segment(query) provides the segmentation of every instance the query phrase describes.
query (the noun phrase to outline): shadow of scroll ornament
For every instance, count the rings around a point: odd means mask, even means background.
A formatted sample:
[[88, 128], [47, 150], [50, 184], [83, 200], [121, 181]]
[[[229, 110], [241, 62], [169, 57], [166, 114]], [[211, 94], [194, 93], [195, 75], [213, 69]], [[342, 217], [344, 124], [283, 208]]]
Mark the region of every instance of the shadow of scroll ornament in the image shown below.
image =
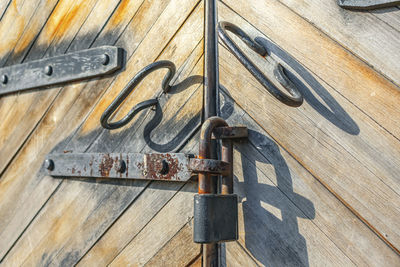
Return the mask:
[[[256, 37], [255, 40], [266, 49], [278, 57], [282, 61], [289, 65], [293, 71], [297, 73], [297, 76], [286, 68], [284, 69], [285, 73], [301, 92], [306, 102], [310, 104], [311, 107], [326, 119], [337, 127], [349, 134], [354, 135], [359, 135], [360, 130], [357, 124], [335, 99], [314, 77], [309, 71], [288, 54], [272, 42], [262, 37]], [[318, 95], [322, 99], [324, 103], [318, 100], [314, 95], [312, 91]], [[303, 83], [298, 77], [302, 78], [306, 84]]]

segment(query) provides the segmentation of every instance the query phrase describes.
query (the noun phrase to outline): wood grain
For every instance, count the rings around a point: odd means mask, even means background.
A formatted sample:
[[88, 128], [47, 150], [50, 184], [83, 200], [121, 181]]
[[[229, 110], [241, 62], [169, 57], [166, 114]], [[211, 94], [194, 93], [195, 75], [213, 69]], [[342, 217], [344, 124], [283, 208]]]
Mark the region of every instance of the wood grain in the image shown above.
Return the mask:
[[[42, 240], [37, 240], [41, 245], [36, 247], [35, 253], [29, 255], [30, 251], [26, 249], [29, 245], [29, 241], [32, 237], [26, 236], [15, 249], [17, 257], [9, 256], [10, 261], [23, 260], [28, 256], [25, 264], [31, 264], [35, 262], [49, 262], [51, 261], [60, 263], [64, 261], [71, 262], [75, 261], [91, 247], [91, 243], [86, 243], [81, 240], [86, 235], [88, 242], [93, 242], [97, 239], [93, 235], [98, 236], [115, 220], [124, 209], [135, 197], [143, 188], [143, 182], [136, 182], [131, 186], [123, 186], [117, 187], [107, 184], [103, 186], [90, 183], [74, 183], [72, 182], [67, 184], [63, 183], [62, 187], [57, 191], [56, 198], [64, 200], [57, 200], [63, 203], [63, 207], [53, 204], [46, 205], [44, 214], [34, 223], [35, 227], [40, 232], [41, 227], [52, 225], [54, 230], [61, 227], [61, 237], [68, 233], [70, 227], [77, 227], [74, 221], [71, 225], [67, 222], [69, 217], [62, 223], [57, 219], [58, 217], [56, 213], [51, 212], [52, 209], [67, 209], [68, 205], [77, 207], [75, 215], [80, 214], [79, 218], [85, 219], [85, 216], [91, 215], [89, 222], [84, 223], [79, 219], [80, 235], [73, 236], [61, 243], [60, 239], [56, 239], [55, 244], [49, 245], [52, 241], [53, 235], [58, 236], [57, 231], [50, 233]], [[76, 198], [74, 192], [84, 190], [80, 188], [85, 188], [86, 194], [91, 196], [93, 203], [88, 205], [88, 210], [82, 210], [79, 205], [80, 201], [79, 196]], [[200, 16], [194, 16], [195, 20], [189, 20], [187, 30], [180, 30], [176, 39], [186, 38], [189, 29], [193, 34], [193, 25], [199, 25], [201, 30], [201, 25], [198, 21], [201, 17], [202, 13], [198, 8], [196, 14], [200, 14]], [[175, 52], [184, 53], [191, 53], [191, 46], [185, 46]], [[86, 223], [94, 223], [97, 219], [97, 227], [101, 228], [97, 231], [93, 232], [93, 227], [88, 227]], [[155, 45], [154, 38], [154, 33], [158, 32], [156, 28], [152, 35], [150, 32], [147, 40]], [[192, 2], [192, 7], [189, 2], [186, 10], [182, 9], [183, 14], [190, 12], [196, 2]], [[102, 201], [108, 199], [107, 204], [103, 207], [97, 207], [97, 203]], [[170, 19], [169, 13], [165, 13], [159, 18]], [[177, 48], [172, 45], [166, 54], [173, 52]], [[193, 43], [197, 45], [202, 36], [201, 31], [198, 35], [199, 40]], [[178, 64], [184, 57], [180, 60], [178, 55], [176, 59], [172, 58]], [[160, 45], [165, 43], [165, 37], [163, 40], [160, 35]], [[166, 24], [161, 20], [159, 27], [163, 26]], [[50, 203], [59, 203], [55, 201], [53, 196]], [[182, 21], [183, 17], [177, 15], [177, 19]], [[169, 10], [176, 10], [172, 4]], [[131, 67], [137, 63], [132, 61]], [[44, 259], [39, 255], [47, 255]], [[48, 176], [45, 180], [49, 179], [54, 180]], [[180, 24], [175, 22], [177, 28]], [[126, 150], [127, 146], [121, 144]], [[113, 87], [118, 92], [120, 89]], [[148, 88], [142, 88], [143, 92]], [[37, 232], [29, 230], [25, 232]], [[192, 119], [193, 115], [187, 117]], [[184, 120], [180, 123], [186, 124]], [[91, 143], [86, 143], [86, 147], [90, 144]], [[93, 150], [97, 146], [92, 146]], [[82, 201], [87, 202], [86, 198]], [[109, 216], [104, 215], [108, 212]], [[174, 34], [171, 28], [171, 34]], [[41, 189], [35, 188], [35, 191]], [[112, 209], [110, 206], [115, 205]], [[71, 190], [71, 194], [67, 193]], [[41, 204], [37, 201], [37, 205]], [[102, 224], [99, 220], [103, 220]], [[138, 86], [137, 90], [141, 89]], [[192, 107], [190, 110], [194, 111]], [[172, 20], [170, 23], [174, 23]], [[197, 108], [196, 112], [199, 112]], [[118, 149], [116, 147], [112, 149]], [[50, 218], [45, 216], [51, 216]], [[26, 255], [25, 257], [21, 255]]]
[[[0, 169], [1, 173], [5, 169], [9, 162], [32, 131], [47, 110], [57, 94], [60, 90], [36, 90], [34, 96], [30, 93], [17, 94], [16, 99], [2, 122], [8, 126], [1, 129], [1, 136], [4, 141], [0, 148]], [[65, 1], [65, 5], [58, 5], [53, 12], [31, 49], [28, 55], [24, 59], [28, 61], [42, 58], [44, 56], [51, 56], [60, 53], [65, 53], [70, 43], [78, 31], [89, 15], [97, 0], [82, 1], [74, 1], [74, 5]], [[102, 11], [106, 14], [108, 10], [104, 9]], [[92, 25], [97, 28], [95, 25], [92, 20]], [[16, 121], [20, 123], [13, 123]]]
[[236, 150], [234, 154], [235, 191], [239, 196], [240, 224], [239, 222], [240, 243], [252, 257], [261, 265], [312, 266], [323, 264], [333, 265], [380, 266], [389, 266], [398, 265], [400, 257], [388, 246], [321, 184], [285, 150], [277, 144], [269, 134], [237, 106], [228, 96], [224, 94], [222, 110], [227, 110], [229, 125], [246, 125], [249, 129], [249, 142], [235, 145]]
[[147, 266], [187, 266], [196, 258], [200, 255], [201, 249], [201, 245], [193, 242], [192, 234], [193, 232], [193, 220], [187, 224], [163, 247], [144, 265]]
[[[400, 100], [400, 89], [363, 62], [347, 51], [339, 44], [328, 37], [305, 20], [277, 1], [262, 2], [258, 1], [250, 1], [244, 6], [242, 2], [235, 0], [230, 0], [225, 2], [240, 15], [245, 17], [251, 24], [299, 62], [314, 73], [347, 99], [398, 139], [400, 139], [400, 118], [400, 112], [396, 105]], [[229, 17], [221, 15], [225, 8], [221, 4], [219, 10], [221, 19], [225, 18], [233, 20]], [[247, 17], [246, 14], [253, 14]], [[316, 43], [320, 45], [311, 45]]]
[[299, 1], [279, 0], [284, 4], [344, 47], [370, 65], [374, 69], [400, 86], [400, 53], [397, 52], [400, 50], [400, 24], [396, 24], [396, 20], [400, 19], [400, 9], [394, 8], [375, 11], [380, 16], [376, 16], [373, 11], [369, 12], [356, 12], [339, 7], [336, 1], [319, 1], [305, 0]]
[[[288, 69], [306, 97], [306, 101], [298, 110], [286, 107], [276, 101], [259, 85], [227, 50], [221, 47], [220, 54], [220, 71], [221, 83], [238, 103], [281, 145], [287, 150], [320, 181], [351, 209], [387, 242], [393, 246], [399, 247], [399, 226], [397, 218], [399, 214], [399, 187], [398, 176], [400, 171], [398, 162], [400, 147], [399, 141], [357, 107], [355, 103], [350, 101], [337, 92], [337, 84], [330, 85], [316, 73], [317, 69], [309, 69], [299, 63], [280, 47], [268, 41], [269, 47], [273, 49], [277, 60], [287, 64]], [[220, 6], [220, 16], [228, 18], [256, 36], [262, 36], [260, 32], [255, 32], [253, 28], [240, 19], [227, 9]], [[382, 107], [384, 113], [390, 113], [391, 105]], [[260, 63], [261, 58], [252, 57], [256, 62]], [[264, 36], [264, 40], [269, 40]]]

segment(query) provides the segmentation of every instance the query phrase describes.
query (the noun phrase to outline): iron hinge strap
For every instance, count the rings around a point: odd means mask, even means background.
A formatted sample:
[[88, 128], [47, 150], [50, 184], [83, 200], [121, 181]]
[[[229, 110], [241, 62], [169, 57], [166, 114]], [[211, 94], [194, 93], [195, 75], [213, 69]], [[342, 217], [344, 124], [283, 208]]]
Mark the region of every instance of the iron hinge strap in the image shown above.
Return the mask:
[[111, 46], [103, 46], [62, 55], [10, 66], [2, 68], [0, 68], [0, 95], [8, 94], [20, 91], [47, 86], [96, 77], [104, 75], [110, 74], [122, 68], [123, 62], [123, 49]]

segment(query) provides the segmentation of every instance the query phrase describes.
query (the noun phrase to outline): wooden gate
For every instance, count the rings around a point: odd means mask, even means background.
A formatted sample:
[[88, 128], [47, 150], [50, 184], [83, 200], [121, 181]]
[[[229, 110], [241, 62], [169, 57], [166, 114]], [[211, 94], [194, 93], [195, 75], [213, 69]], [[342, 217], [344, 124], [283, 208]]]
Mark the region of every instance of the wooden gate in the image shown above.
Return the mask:
[[[196, 180], [184, 184], [130, 180], [112, 181], [97, 179], [56, 179], [45, 174], [42, 163], [48, 153], [89, 152], [165, 152], [177, 149], [183, 152], [197, 153], [199, 128], [203, 105], [204, 39], [204, 2], [199, 0], [0, 0], [0, 67], [105, 45], [114, 45], [125, 49], [125, 67], [115, 75], [2, 96], [0, 104], [0, 266], [78, 265], [83, 266], [201, 266], [201, 246], [192, 242], [193, 220], [193, 196], [197, 190]], [[272, 57], [286, 68], [286, 73], [304, 95], [304, 104], [298, 108], [287, 107], [277, 101], [261, 86], [223, 45], [219, 44], [220, 114], [231, 125], [243, 124], [249, 128], [249, 141], [236, 144], [234, 155], [235, 193], [239, 195], [239, 240], [221, 246], [222, 264], [229, 266], [366, 266], [400, 266], [400, 108], [400, 11], [397, 7], [368, 12], [357, 12], [341, 9], [335, 1], [287, 0], [257, 1], [224, 0], [218, 3], [218, 18], [236, 24], [265, 46]], [[146, 65], [161, 59], [171, 60], [177, 65], [177, 72], [166, 104], [158, 109], [142, 111], [127, 127], [111, 131], [101, 128], [99, 121], [104, 110], [133, 76]], [[165, 73], [158, 70], [136, 88], [118, 111], [115, 119], [122, 118], [135, 104], [156, 96]], [[237, 43], [261, 68], [265, 62], [236, 38]], [[179, 144], [187, 138], [187, 143], [180, 149]]]

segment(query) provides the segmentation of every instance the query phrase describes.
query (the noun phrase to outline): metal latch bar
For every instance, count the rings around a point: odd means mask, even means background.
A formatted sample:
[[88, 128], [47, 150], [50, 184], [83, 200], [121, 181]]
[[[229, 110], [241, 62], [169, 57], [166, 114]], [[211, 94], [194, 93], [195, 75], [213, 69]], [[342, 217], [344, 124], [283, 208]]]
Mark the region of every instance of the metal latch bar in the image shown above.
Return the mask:
[[[231, 171], [231, 164], [220, 160], [196, 158], [193, 154], [177, 153], [149, 153], [145, 154], [141, 153], [58, 153], [48, 155], [45, 161], [44, 166], [49, 175], [57, 177], [94, 178], [125, 179], [137, 179], [154, 180], [177, 181], [185, 182], [190, 179], [192, 175], [198, 173], [220, 175], [228, 175]], [[243, 138], [248, 136], [247, 127], [215, 127], [214, 134], [216, 138], [225, 140]]]
[[62, 153], [49, 155], [44, 164], [49, 175], [59, 177], [83, 177], [121, 179], [137, 179], [154, 180], [177, 181], [184, 182], [188, 180], [196, 173], [207, 173], [219, 175], [226, 175], [230, 170], [230, 164], [224, 161], [208, 159], [199, 159], [190, 154], [178, 153], [151, 153], [147, 154], [135, 153]]
[[132, 179], [164, 180], [169, 181], [188, 181], [193, 173], [189, 169], [189, 159], [191, 155], [180, 153], [151, 153], [147, 154], [135, 153], [62, 153], [60, 154], [50, 154], [45, 162], [45, 166], [50, 176], [71, 177], [88, 177], [99, 178]]
[[123, 64], [123, 49], [111, 46], [104, 46], [62, 55], [10, 66], [6, 67], [0, 69], [0, 95], [46, 86], [85, 79], [103, 75], [110, 74], [121, 68]]

